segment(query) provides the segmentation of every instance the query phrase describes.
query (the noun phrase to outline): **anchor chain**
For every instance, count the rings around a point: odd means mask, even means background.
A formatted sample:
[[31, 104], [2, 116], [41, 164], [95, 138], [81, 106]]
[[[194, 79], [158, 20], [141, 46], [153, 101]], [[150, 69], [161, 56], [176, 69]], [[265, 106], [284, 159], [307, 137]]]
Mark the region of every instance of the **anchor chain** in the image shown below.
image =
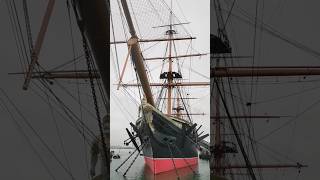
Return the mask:
[[[92, 70], [92, 58], [90, 55], [90, 51], [86, 40], [83, 32], [81, 33], [82, 35], [83, 47], [85, 54], [89, 76], [91, 89], [93, 99], [94, 103], [95, 110], [98, 123], [102, 146], [105, 155], [106, 167], [109, 163], [109, 154], [106, 145], [105, 137], [103, 132], [103, 128], [99, 109], [98, 104], [95, 87], [94, 84], [94, 80]], [[108, 167], [107, 170], [108, 171], [109, 171]]]

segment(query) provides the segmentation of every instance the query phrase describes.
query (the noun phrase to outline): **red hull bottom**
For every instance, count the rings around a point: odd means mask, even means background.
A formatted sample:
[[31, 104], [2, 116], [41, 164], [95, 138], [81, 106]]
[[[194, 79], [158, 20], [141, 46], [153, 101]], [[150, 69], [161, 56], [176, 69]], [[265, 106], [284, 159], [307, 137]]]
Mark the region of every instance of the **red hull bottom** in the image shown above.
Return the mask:
[[[175, 168], [179, 169], [180, 168], [184, 168], [190, 166], [197, 165], [198, 163], [198, 157], [188, 158], [153, 158], [147, 157], [145, 156], [144, 158], [147, 165], [152, 171], [154, 174], [158, 174], [164, 172], [170, 171], [175, 169]], [[173, 163], [174, 160], [174, 165]]]

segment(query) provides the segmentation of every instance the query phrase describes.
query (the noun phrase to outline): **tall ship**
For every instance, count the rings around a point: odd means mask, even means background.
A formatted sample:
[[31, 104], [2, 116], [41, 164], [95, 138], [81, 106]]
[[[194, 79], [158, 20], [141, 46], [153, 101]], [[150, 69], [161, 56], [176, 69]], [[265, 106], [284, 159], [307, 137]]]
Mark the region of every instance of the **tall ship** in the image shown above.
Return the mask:
[[[319, 65], [320, 54], [317, 36], [318, 23], [309, 22], [318, 12], [316, 1], [303, 2], [298, 0], [260, 1], [211, 0], [211, 34], [206, 38], [210, 44], [210, 66], [207, 52], [197, 52], [194, 48], [194, 39], [188, 28], [190, 23], [176, 14], [180, 6], [174, 2], [188, 3], [184, 0], [71, 0], [61, 1], [51, 0], [40, 2], [21, 0], [1, 0], [0, 5], [5, 11], [0, 11], [1, 16], [5, 21], [0, 35], [4, 40], [1, 44], [2, 69], [0, 95], [2, 141], [7, 143], [1, 150], [1, 159], [7, 169], [0, 174], [0, 179], [85, 179], [102, 180], [109, 179], [112, 152], [109, 152], [110, 126], [113, 114], [119, 115], [120, 111], [110, 111], [110, 102], [117, 98], [114, 91], [110, 91], [110, 85], [125, 95], [121, 112], [134, 111], [133, 116], [128, 115], [127, 124], [119, 123], [126, 137], [124, 144], [136, 148], [128, 157], [135, 157], [123, 174], [127, 173], [137, 158], [142, 155], [146, 166], [154, 175], [185, 168], [195, 171], [200, 153], [210, 158], [211, 180], [317, 179], [318, 174], [318, 127], [319, 103], [318, 96], [320, 70]], [[200, 122], [210, 116], [210, 144], [205, 131], [209, 120]], [[202, 110], [211, 108], [210, 115]], [[115, 74], [110, 80], [110, 68]], [[203, 13], [194, 7], [197, 15]], [[127, 158], [116, 170], [126, 163]]]
[[[208, 81], [198, 82], [192, 82], [187, 75], [185, 68], [187, 61], [192, 61], [192, 58], [205, 56], [208, 54], [202, 53], [198, 53], [191, 49], [181, 50], [180, 43], [191, 43], [194, 38], [186, 32], [184, 26], [190, 22], [182, 22], [177, 18], [172, 9], [172, 1], [152, 2], [154, 7], [165, 7], [166, 9], [163, 13], [165, 24], [155, 25], [151, 23], [144, 26], [143, 22], [133, 22], [135, 14], [139, 14], [140, 10], [128, 5], [129, 1], [122, 0], [117, 6], [121, 7], [119, 15], [121, 11], [129, 32], [128, 39], [123, 41], [127, 44], [128, 52], [122, 69], [120, 69], [119, 78], [117, 85], [119, 89], [137, 88], [139, 93], [136, 93], [138, 108], [138, 119], [130, 123], [132, 131], [126, 128], [129, 138], [125, 142], [126, 145], [133, 144], [137, 150], [142, 153], [145, 163], [154, 174], [157, 174], [182, 168], [189, 168], [193, 169], [198, 163], [198, 152], [201, 150], [206, 151], [210, 150], [208, 144], [205, 140], [209, 135], [202, 132], [200, 122], [198, 125], [196, 118], [206, 115], [203, 113], [195, 113], [192, 111], [193, 105], [189, 102], [194, 98], [189, 98], [187, 88], [206, 87], [210, 85]], [[145, 28], [151, 31], [161, 32], [160, 37], [149, 39], [140, 38], [136, 27]], [[127, 83], [124, 79], [127, 71], [126, 66], [129, 66], [130, 58], [132, 63], [133, 73], [136, 78], [134, 82]], [[147, 57], [144, 52], [148, 43], [156, 43], [154, 48]], [[123, 40], [118, 38], [112, 45], [120, 47]], [[153, 67], [157, 72], [151, 72], [152, 63], [159, 63], [158, 67]], [[206, 61], [201, 58], [196, 61]], [[209, 72], [208, 65], [205, 71]], [[202, 76], [209, 77], [208, 73]], [[207, 89], [207, 98], [209, 95], [208, 88]], [[150, 12], [150, 17], [154, 14]], [[158, 57], [157, 54], [163, 54]], [[140, 47], [144, 44], [144, 48]]]

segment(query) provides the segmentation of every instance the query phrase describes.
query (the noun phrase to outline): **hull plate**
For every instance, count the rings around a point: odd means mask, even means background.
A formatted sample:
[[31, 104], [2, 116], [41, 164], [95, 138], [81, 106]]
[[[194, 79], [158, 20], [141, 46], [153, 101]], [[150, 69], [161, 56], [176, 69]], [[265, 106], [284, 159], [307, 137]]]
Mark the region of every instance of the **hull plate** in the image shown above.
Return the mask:
[[181, 168], [190, 167], [198, 164], [198, 157], [186, 158], [155, 158], [147, 157], [145, 156], [144, 158], [145, 162], [154, 174], [158, 174], [164, 172], [170, 171]]

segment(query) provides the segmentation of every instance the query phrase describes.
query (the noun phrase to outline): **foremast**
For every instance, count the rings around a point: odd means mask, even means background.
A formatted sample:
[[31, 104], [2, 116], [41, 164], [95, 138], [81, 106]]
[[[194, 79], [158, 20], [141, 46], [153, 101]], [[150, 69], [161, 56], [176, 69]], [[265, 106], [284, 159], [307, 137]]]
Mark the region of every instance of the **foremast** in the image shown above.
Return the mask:
[[[121, 0], [121, 2], [127, 22], [131, 36], [131, 37], [128, 41], [128, 45], [129, 53], [131, 54], [133, 63], [134, 63], [137, 74], [141, 83], [137, 85], [142, 87], [144, 93], [148, 103], [155, 107], [154, 99], [152, 95], [151, 89], [150, 87], [155, 85], [149, 82], [148, 77], [146, 73], [146, 69], [144, 64], [144, 60], [168, 60], [168, 70], [160, 75], [160, 79], [166, 79], [168, 82], [164, 83], [158, 85], [167, 88], [167, 92], [166, 99], [167, 103], [166, 116], [175, 116], [179, 118], [182, 116], [181, 111], [185, 109], [181, 105], [182, 98], [178, 89], [175, 96], [174, 88], [180, 88], [178, 87], [184, 83], [178, 83], [173, 80], [182, 78], [180, 72], [173, 72], [173, 60], [176, 58], [180, 58], [196, 56], [202, 56], [207, 54], [199, 54], [179, 55], [173, 56], [172, 53], [175, 40], [181, 40], [196, 39], [192, 37], [184, 38], [175, 38], [174, 35], [176, 32], [173, 28], [173, 26], [185, 24], [187, 23], [182, 23], [174, 24], [172, 20], [173, 20], [173, 13], [170, 9], [170, 21], [169, 25], [157, 26], [160, 27], [170, 27], [166, 32], [168, 38], [164, 39], [160, 39], [145, 41], [140, 40], [137, 35], [135, 30], [128, 6], [126, 0]], [[151, 41], [168, 41], [168, 55], [165, 57], [148, 58], [144, 59], [141, 51], [139, 42], [148, 42]], [[199, 84], [192, 83], [188, 84], [183, 85], [190, 86], [196, 86]], [[201, 83], [198, 85], [204, 86], [209, 85], [208, 83], [202, 84]], [[119, 82], [119, 87], [122, 80], [122, 75]], [[176, 102], [176, 107], [173, 107], [174, 102]], [[176, 111], [176, 113], [172, 113], [172, 109]]]
[[141, 50], [140, 45], [138, 41], [138, 37], [135, 30], [133, 23], [128, 6], [126, 0], [121, 0], [121, 2], [124, 12], [129, 28], [130, 34], [131, 34], [131, 38], [129, 39], [128, 44], [129, 53], [131, 53], [132, 59], [139, 79], [145, 96], [147, 101], [150, 105], [155, 106], [155, 105], [150, 85], [148, 77], [146, 73], [146, 69], [144, 64]]

